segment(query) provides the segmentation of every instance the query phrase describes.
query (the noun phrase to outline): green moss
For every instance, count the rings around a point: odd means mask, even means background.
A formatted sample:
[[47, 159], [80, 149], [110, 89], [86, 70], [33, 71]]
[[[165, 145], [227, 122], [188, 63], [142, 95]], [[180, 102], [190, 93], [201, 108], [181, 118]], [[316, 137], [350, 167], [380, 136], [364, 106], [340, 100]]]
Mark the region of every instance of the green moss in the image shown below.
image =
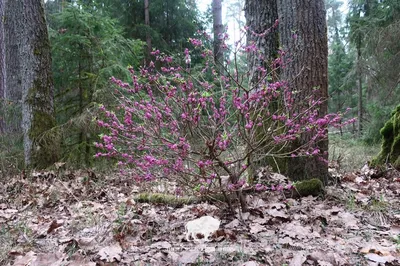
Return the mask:
[[316, 178], [313, 178], [313, 179], [302, 181], [295, 184], [295, 190], [299, 197], [300, 196], [307, 196], [311, 195], [316, 196], [320, 195], [324, 193], [324, 188], [323, 184], [321, 180]]
[[168, 194], [156, 193], [140, 193], [136, 198], [135, 196], [135, 200], [142, 203], [163, 204], [176, 207], [180, 207], [186, 204], [190, 204], [195, 203], [199, 201], [197, 198], [193, 197], [177, 197], [173, 195]]
[[33, 82], [33, 86], [29, 89], [25, 104], [29, 104], [32, 111], [32, 118], [30, 130], [28, 132], [28, 136], [32, 141], [31, 160], [29, 167], [42, 169], [50, 166], [58, 160], [60, 152], [60, 134], [56, 126], [56, 121], [50, 106], [49, 101], [51, 101], [50, 95], [52, 83], [52, 79], [51, 75], [47, 75], [47, 79], [38, 78]]
[[36, 49], [38, 48], [34, 49], [34, 55], [41, 55], [41, 53], [40, 49]]
[[35, 168], [45, 168], [53, 164], [58, 160], [59, 152], [59, 147], [60, 139], [59, 132], [55, 128], [56, 124], [55, 120], [53, 116], [44, 112], [38, 111], [34, 111], [31, 128], [28, 134], [33, 143], [31, 157], [31, 166]]
[[380, 130], [380, 134], [385, 137], [390, 136], [393, 131], [393, 124], [391, 120], [389, 120], [389, 121], [385, 123], [384, 127]]
[[400, 111], [400, 105], [398, 105], [392, 113], [391, 118], [386, 122], [384, 127], [380, 131], [382, 138], [382, 143], [381, 150], [377, 157], [372, 160], [371, 164], [376, 167], [381, 166], [388, 162], [392, 164], [398, 169], [400, 165]]
[[28, 133], [29, 137], [32, 141], [31, 162], [30, 167], [37, 168], [45, 168], [51, 165], [58, 160], [60, 148], [59, 144], [60, 142], [60, 136], [58, 130], [56, 130], [56, 121], [52, 113], [50, 113], [44, 108], [49, 105], [48, 100], [50, 90], [48, 87], [50, 83], [46, 80], [46, 84], [42, 84], [39, 80], [35, 80], [33, 87], [29, 90], [26, 102], [32, 107], [32, 116], [31, 127]]
[[398, 134], [395, 138], [392, 145], [391, 146], [391, 157], [396, 160], [399, 158], [400, 154], [400, 134]]

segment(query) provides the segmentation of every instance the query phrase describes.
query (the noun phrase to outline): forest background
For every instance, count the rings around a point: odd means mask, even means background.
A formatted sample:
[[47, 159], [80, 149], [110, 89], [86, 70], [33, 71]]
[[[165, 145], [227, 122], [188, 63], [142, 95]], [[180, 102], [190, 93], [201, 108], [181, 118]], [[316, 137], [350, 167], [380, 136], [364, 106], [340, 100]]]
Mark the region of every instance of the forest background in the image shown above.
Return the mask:
[[[368, 265], [372, 262], [397, 265], [400, 251], [400, 95], [400, 42], [400, 2], [396, 0], [352, 0], [345, 3], [335, 0], [214, 0], [201, 8], [195, 0], [0, 0], [0, 264], [15, 265], [182, 265]], [[207, 220], [214, 225], [205, 231]]]
[[[70, 166], [93, 166], [95, 150], [94, 143], [98, 137], [98, 128], [92, 124], [98, 102], [111, 101], [109, 77], [113, 76], [128, 81], [130, 76], [127, 66], [137, 68], [148, 59], [151, 49], [156, 48], [174, 57], [182, 56], [185, 48], [194, 49], [188, 39], [199, 36], [198, 31], [205, 30], [212, 34], [213, 9], [210, 4], [206, 10], [204, 3], [200, 5], [204, 12], [200, 12], [195, 2], [186, 0], [150, 1], [148, 5], [149, 18], [146, 18], [145, 1], [84, 1], [50, 0], [45, 2], [45, 9], [50, 38], [54, 84], [56, 124], [62, 136], [60, 161], [68, 162]], [[399, 5], [397, 1], [350, 1], [344, 5], [341, 1], [326, 0], [329, 43], [329, 111], [345, 113], [348, 107], [347, 118], [357, 117], [357, 122], [337, 132], [340, 138], [333, 136], [333, 140], [351, 142], [353, 148], [370, 149], [371, 145], [378, 145], [381, 138], [380, 130], [389, 118], [393, 109], [399, 102], [399, 45], [396, 40], [399, 35]], [[4, 104], [3, 116], [10, 127], [7, 131], [12, 135], [2, 134], [2, 173], [15, 169], [22, 169], [24, 162], [21, 151], [23, 143], [19, 122], [20, 118], [20, 95], [11, 93]], [[224, 28], [232, 33], [231, 39], [238, 40], [240, 31], [246, 24], [243, 12], [245, 1], [224, 1]], [[332, 158], [341, 159], [340, 141], [331, 154]], [[201, 62], [200, 58], [192, 57], [192, 71], [198, 71], [197, 67]], [[243, 72], [247, 71], [243, 56], [240, 62]], [[230, 41], [230, 49], [234, 47], [234, 42]], [[224, 55], [229, 59], [229, 52]], [[374, 152], [378, 149], [371, 148]]]

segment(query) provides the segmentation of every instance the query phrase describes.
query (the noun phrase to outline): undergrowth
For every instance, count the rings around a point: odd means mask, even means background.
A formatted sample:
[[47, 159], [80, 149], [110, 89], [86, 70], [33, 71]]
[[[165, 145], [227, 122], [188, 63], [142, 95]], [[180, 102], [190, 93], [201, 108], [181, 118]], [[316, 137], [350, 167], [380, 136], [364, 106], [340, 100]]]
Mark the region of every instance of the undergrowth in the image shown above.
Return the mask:
[[358, 170], [369, 161], [379, 153], [380, 149], [380, 144], [375, 144], [369, 145], [350, 134], [344, 134], [343, 136], [335, 135], [329, 135], [329, 160], [337, 162], [339, 167], [342, 172], [349, 172], [353, 171]]
[[0, 177], [5, 178], [18, 173], [23, 169], [24, 165], [24, 161], [23, 142], [22, 134], [17, 134], [0, 134]]

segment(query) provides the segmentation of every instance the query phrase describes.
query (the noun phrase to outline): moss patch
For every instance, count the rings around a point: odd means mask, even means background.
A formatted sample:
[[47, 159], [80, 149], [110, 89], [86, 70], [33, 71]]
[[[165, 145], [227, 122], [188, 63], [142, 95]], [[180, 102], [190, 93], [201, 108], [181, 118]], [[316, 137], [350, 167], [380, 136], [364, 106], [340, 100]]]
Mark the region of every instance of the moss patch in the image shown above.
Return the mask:
[[199, 199], [194, 197], [177, 197], [173, 195], [168, 194], [156, 193], [140, 193], [136, 198], [135, 196], [135, 200], [141, 203], [163, 204], [176, 207], [180, 207], [186, 204], [191, 204], [199, 202]]
[[60, 147], [59, 148], [60, 138], [59, 131], [55, 129], [56, 123], [55, 118], [51, 115], [47, 113], [40, 111], [35, 111], [33, 114], [33, 118], [30, 131], [29, 132], [29, 136], [33, 143], [31, 157], [31, 166], [35, 168], [45, 168], [53, 164], [58, 160]]
[[372, 166], [380, 166], [386, 163], [391, 163], [395, 167], [399, 169], [400, 167], [400, 106], [399, 104], [392, 113], [391, 118], [386, 122], [384, 126], [380, 131], [382, 138], [382, 143], [381, 150], [377, 157], [372, 160]]
[[292, 195], [294, 196], [298, 196], [302, 197], [311, 195], [314, 196], [318, 196], [324, 194], [324, 187], [322, 181], [319, 179], [315, 178], [313, 179], [307, 180], [299, 182], [294, 185], [295, 187], [295, 191], [294, 189], [296, 195]]

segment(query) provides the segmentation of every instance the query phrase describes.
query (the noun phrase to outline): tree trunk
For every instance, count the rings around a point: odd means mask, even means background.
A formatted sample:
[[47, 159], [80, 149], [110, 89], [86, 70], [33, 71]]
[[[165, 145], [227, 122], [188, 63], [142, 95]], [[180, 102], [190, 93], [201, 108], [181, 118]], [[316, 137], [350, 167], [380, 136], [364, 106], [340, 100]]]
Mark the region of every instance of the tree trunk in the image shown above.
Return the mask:
[[[316, 100], [321, 99], [323, 102], [319, 109], [319, 116], [323, 116], [327, 114], [328, 85], [327, 62], [328, 54], [327, 37], [326, 14], [323, 0], [278, 0], [278, 7], [279, 25], [281, 45], [288, 55], [284, 57], [282, 73], [282, 79], [288, 82], [291, 89], [298, 92], [296, 95], [296, 100], [297, 104], [309, 102], [305, 99], [312, 95]], [[294, 180], [319, 178], [326, 184], [328, 176], [328, 168], [326, 162], [315, 156], [304, 158], [290, 158], [288, 162], [288, 176]], [[304, 133], [297, 142], [293, 144], [294, 148], [299, 147], [310, 140], [313, 133]], [[318, 143], [318, 147], [324, 154], [322, 159], [328, 160], [328, 140]]]
[[213, 0], [212, 3], [213, 24], [214, 40], [213, 46], [214, 58], [215, 63], [221, 74], [224, 70], [224, 55], [223, 50], [221, 47], [222, 42], [221, 39], [223, 33], [222, 14], [222, 0]]
[[4, 106], [5, 100], [4, 96], [5, 86], [5, 49], [4, 28], [4, 24], [3, 22], [5, 18], [4, 15], [5, 0], [0, 0], [0, 54], [0, 134], [3, 134], [5, 131], [4, 117], [5, 105]]
[[149, 0], [144, 0], [145, 19], [145, 25], [149, 27], [148, 28], [146, 32], [146, 36], [147, 52], [147, 57], [149, 60], [151, 53], [152, 49], [151, 36], [149, 30], [150, 32], [150, 24], [149, 7]]
[[362, 134], [362, 130], [363, 110], [363, 97], [362, 78], [361, 59], [361, 39], [357, 45], [357, 79], [358, 99], [358, 115], [357, 132], [357, 136], [360, 138]]
[[[247, 58], [249, 75], [249, 87], [253, 89], [257, 89], [259, 82], [267, 83], [267, 75], [270, 75], [272, 70], [270, 67], [271, 63], [277, 56], [279, 45], [278, 29], [274, 27], [275, 23], [278, 18], [277, 4], [276, 0], [263, 0], [259, 1], [253, 0], [247, 0], [245, 4], [245, 12], [247, 31], [247, 46], [255, 45], [257, 50], [247, 54]], [[267, 156], [260, 160], [254, 158], [258, 157], [262, 157], [262, 155], [250, 154], [248, 171], [249, 181], [251, 183], [258, 167], [269, 165]], [[255, 127], [255, 136], [260, 139], [265, 138], [265, 132], [268, 132], [269, 125], [267, 121], [263, 121], [263, 127]], [[278, 107], [271, 105], [265, 112], [269, 111], [274, 112], [272, 111]], [[269, 151], [260, 149], [262, 150], [258, 153], [264, 154]], [[265, 72], [259, 70], [260, 67], [267, 71]], [[282, 169], [274, 169], [279, 171]]]
[[276, 0], [263, 0], [259, 1], [255, 0], [246, 0], [245, 7], [246, 26], [248, 27], [247, 38], [247, 44], [249, 45], [253, 44], [257, 47], [258, 51], [249, 53], [248, 55], [248, 65], [250, 73], [250, 80], [251, 86], [258, 83], [259, 80], [266, 77], [260, 76], [261, 72], [256, 69], [261, 66], [269, 72], [270, 72], [270, 64], [277, 56], [279, 46], [278, 29], [273, 27], [278, 17], [277, 4]]
[[18, 21], [17, 28], [21, 30], [18, 53], [20, 59], [22, 84], [22, 126], [24, 137], [24, 146], [25, 162], [26, 166], [38, 168], [43, 168], [48, 166], [57, 161], [59, 152], [59, 137], [54, 128], [56, 124], [54, 114], [53, 102], [54, 92], [52, 75], [51, 70], [51, 61], [50, 46], [44, 12], [43, 1], [33, 0], [26, 0], [18, 6], [19, 8], [14, 11], [21, 14], [21, 19]]
[[19, 22], [20, 24], [21, 13], [17, 11], [23, 7], [21, 1], [5, 0], [4, 3], [4, 29], [5, 65], [5, 86], [4, 90], [5, 106], [5, 131], [9, 133], [17, 134], [22, 132], [21, 125], [21, 104], [22, 96], [21, 75], [20, 71], [21, 67], [18, 52], [20, 41], [19, 37], [21, 36], [22, 28], [17, 27]]

